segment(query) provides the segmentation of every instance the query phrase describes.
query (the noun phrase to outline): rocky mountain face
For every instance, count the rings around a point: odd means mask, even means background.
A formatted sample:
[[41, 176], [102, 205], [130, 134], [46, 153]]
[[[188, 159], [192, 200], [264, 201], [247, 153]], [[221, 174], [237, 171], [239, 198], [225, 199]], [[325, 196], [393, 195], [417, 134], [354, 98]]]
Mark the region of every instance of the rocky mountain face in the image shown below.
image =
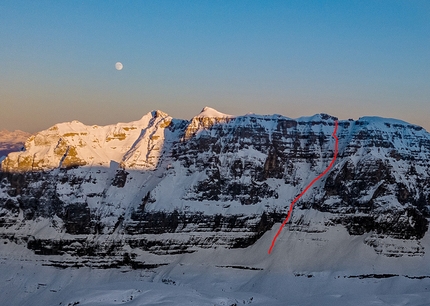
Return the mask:
[[27, 138], [31, 136], [29, 133], [18, 130], [13, 131], [11, 132], [7, 130], [1, 130], [0, 133], [0, 161], [4, 159], [10, 152], [14, 152], [19, 151], [24, 147], [24, 144]]
[[[25, 246], [38, 254], [79, 256], [88, 258], [117, 257], [116, 264], [139, 264], [132, 259], [141, 251], [157, 254], [170, 254], [192, 252], [202, 248], [240, 248], [250, 246], [277, 222], [282, 222], [292, 200], [316, 177], [324, 170], [333, 158], [335, 143], [332, 135], [336, 118], [325, 114], [293, 119], [278, 115], [264, 116], [254, 114], [235, 117], [220, 113], [210, 108], [206, 108], [189, 121], [175, 119], [160, 111], [150, 112], [138, 121], [107, 126], [87, 126], [77, 121], [58, 124], [27, 139], [24, 151], [11, 153], [2, 161], [0, 176], [0, 236]], [[352, 238], [358, 237], [378, 254], [392, 257], [421, 256], [426, 252], [419, 242], [427, 234], [430, 214], [430, 134], [420, 127], [398, 120], [375, 117], [364, 117], [357, 120], [338, 121], [339, 153], [334, 167], [306, 193], [296, 205], [292, 219], [284, 230], [324, 234], [337, 225], [344, 227]]]

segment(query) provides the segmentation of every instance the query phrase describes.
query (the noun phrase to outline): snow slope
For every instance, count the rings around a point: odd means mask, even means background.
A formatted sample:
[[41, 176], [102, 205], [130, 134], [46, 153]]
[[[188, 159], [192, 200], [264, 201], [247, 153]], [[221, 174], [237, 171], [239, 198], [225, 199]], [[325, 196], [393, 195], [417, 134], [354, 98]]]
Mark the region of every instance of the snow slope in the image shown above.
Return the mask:
[[248, 248], [235, 250], [228, 249], [204, 250], [191, 254], [175, 255], [171, 264], [157, 268], [133, 270], [127, 267], [112, 269], [77, 268], [57, 269], [46, 265], [46, 256], [36, 256], [10, 243], [2, 248], [0, 271], [2, 275], [0, 297], [12, 305], [103, 305], [288, 305], [427, 305], [430, 301], [430, 280], [427, 257], [423, 258], [413, 271], [406, 269], [409, 259], [379, 258], [357, 243], [351, 242], [343, 228], [337, 228], [331, 235], [334, 239], [325, 245], [322, 241], [312, 243], [300, 232], [285, 233], [271, 256], [266, 251], [274, 230], [267, 233], [254, 245]]

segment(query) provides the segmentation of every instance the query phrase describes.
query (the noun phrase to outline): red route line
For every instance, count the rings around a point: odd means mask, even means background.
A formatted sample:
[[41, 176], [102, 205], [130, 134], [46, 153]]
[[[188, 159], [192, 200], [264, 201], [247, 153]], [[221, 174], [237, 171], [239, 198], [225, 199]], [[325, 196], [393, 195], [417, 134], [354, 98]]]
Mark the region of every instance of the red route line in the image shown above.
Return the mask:
[[334, 156], [330, 164], [329, 165], [318, 177], [314, 178], [308, 186], [291, 202], [288, 213], [285, 219], [281, 225], [273, 239], [270, 247], [267, 254], [271, 254], [273, 248], [277, 239], [281, 232], [284, 227], [289, 220], [295, 203], [304, 195], [313, 184], [324, 176], [331, 168], [335, 162], [337, 158], [338, 152], [338, 138], [336, 135], [338, 127], [338, 122], [336, 119], [335, 123], [335, 127], [334, 130], [332, 134], [335, 140], [335, 145]]

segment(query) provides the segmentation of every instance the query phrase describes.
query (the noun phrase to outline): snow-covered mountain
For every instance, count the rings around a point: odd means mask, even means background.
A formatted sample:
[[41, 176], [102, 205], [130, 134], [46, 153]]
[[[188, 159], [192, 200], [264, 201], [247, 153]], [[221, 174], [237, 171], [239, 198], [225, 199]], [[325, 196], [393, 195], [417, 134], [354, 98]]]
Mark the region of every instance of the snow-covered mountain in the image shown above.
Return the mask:
[[[140, 266], [151, 261], [153, 255], [192, 253], [204, 249], [255, 247], [256, 243], [268, 249], [273, 229], [285, 216], [291, 201], [328, 166], [334, 155], [335, 141], [332, 135], [337, 118], [324, 114], [293, 119], [278, 115], [257, 115], [231, 116], [207, 107], [189, 121], [176, 119], [160, 111], [150, 112], [137, 121], [106, 126], [88, 126], [76, 121], [58, 124], [27, 139], [24, 151], [11, 153], [2, 161], [0, 177], [0, 237], [23, 246], [39, 254], [60, 256], [50, 262], [54, 265]], [[364, 116], [358, 120], [338, 120], [339, 153], [333, 168], [307, 192], [294, 208], [292, 219], [285, 229], [274, 252], [282, 252], [283, 245], [291, 248], [291, 242], [281, 242], [288, 237], [297, 243], [312, 244], [297, 248], [318, 254], [323, 250], [340, 247], [338, 243], [355, 245], [354, 249], [374, 258], [428, 258], [426, 246], [430, 203], [430, 134], [420, 127], [399, 120]], [[322, 256], [330, 267], [345, 260], [329, 252]], [[305, 271], [310, 267], [299, 260], [293, 263]]]
[[23, 147], [26, 140], [32, 134], [18, 130], [13, 131], [11, 132], [7, 130], [1, 130], [0, 133], [0, 162], [11, 152], [20, 151]]

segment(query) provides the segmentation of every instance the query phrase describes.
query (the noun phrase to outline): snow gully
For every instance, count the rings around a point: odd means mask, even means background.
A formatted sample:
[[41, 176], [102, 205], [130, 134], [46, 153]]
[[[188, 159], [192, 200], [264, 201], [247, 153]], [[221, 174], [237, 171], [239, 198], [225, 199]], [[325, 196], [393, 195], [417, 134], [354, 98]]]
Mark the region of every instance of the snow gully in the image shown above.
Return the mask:
[[292, 211], [296, 202], [308, 191], [312, 185], [320, 179], [326, 174], [327, 174], [334, 164], [337, 158], [338, 152], [338, 138], [337, 136], [338, 122], [336, 119], [334, 130], [332, 134], [335, 140], [335, 144], [334, 155], [332, 160], [329, 165], [318, 177], [314, 178], [300, 194], [291, 202], [288, 213], [273, 239], [270, 247], [267, 254], [271, 254], [272, 251], [274, 247], [276, 241], [282, 230], [291, 217]]

